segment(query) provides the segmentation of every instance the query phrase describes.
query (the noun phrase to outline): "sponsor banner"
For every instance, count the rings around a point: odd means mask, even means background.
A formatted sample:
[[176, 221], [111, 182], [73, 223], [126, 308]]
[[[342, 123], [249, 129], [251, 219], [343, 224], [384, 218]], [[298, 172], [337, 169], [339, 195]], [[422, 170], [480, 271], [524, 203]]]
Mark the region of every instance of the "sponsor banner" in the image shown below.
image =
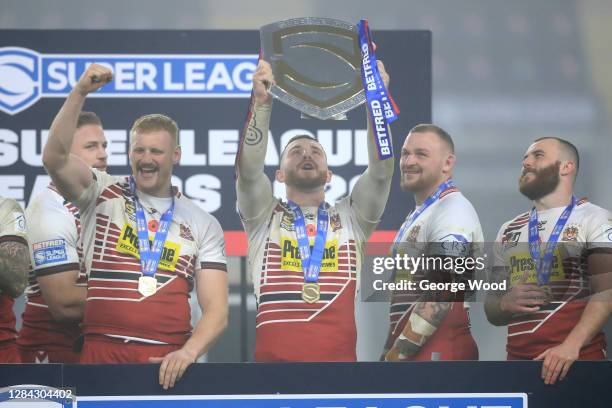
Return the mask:
[[90, 97], [129, 97], [160, 98], [169, 97], [230, 98], [235, 97], [250, 98], [252, 83], [252, 74], [257, 66], [258, 54], [234, 55], [230, 54], [210, 55], [132, 54], [128, 55], [112, 54], [43, 54], [30, 49], [19, 47], [0, 47], [0, 71], [4, 79], [0, 81], [0, 110], [10, 115], [16, 114], [28, 108], [41, 98], [50, 97], [66, 97], [88, 66], [94, 63], [109, 67], [114, 73], [114, 80]]
[[443, 394], [431, 393], [429, 394], [361, 394], [351, 395], [335, 394], [313, 395], [262, 395], [174, 396], [86, 397], [78, 397], [78, 408], [167, 408], [179, 406], [186, 408], [206, 406], [208, 408], [242, 408], [246, 406], [253, 408], [449, 408], [527, 408], [527, 395], [523, 393], [449, 393]]
[[[260, 47], [258, 31], [190, 31], [18, 30], [0, 30], [0, 196], [16, 199], [23, 207], [50, 182], [42, 165], [42, 149], [48, 137], [48, 130], [64, 99], [88, 65], [95, 62], [109, 66], [114, 72], [114, 80], [87, 99], [83, 109], [96, 112], [102, 120], [108, 142], [108, 172], [115, 175], [129, 175], [129, 130], [136, 117], [150, 113], [164, 113], [176, 120], [180, 128], [181, 160], [174, 170], [173, 184], [202, 208], [216, 217], [227, 235], [229, 255], [244, 255], [246, 248], [243, 228], [236, 210], [234, 162], [249, 103], [252, 77]], [[298, 111], [277, 102], [272, 118], [265, 170], [271, 181], [279, 165], [280, 153], [288, 140], [298, 134], [308, 134], [318, 139], [326, 151], [329, 167], [334, 175], [326, 190], [326, 200], [331, 203], [347, 195], [368, 164], [365, 109], [361, 107], [348, 113], [347, 120], [328, 121], [302, 120]], [[379, 54], [392, 78], [392, 93], [405, 112], [392, 126], [394, 148], [399, 149], [406, 131], [418, 123], [431, 123], [431, 37], [429, 32], [419, 31], [375, 32]], [[379, 226], [381, 231], [397, 229], [412, 206], [399, 190], [396, 174], [386, 212]], [[284, 197], [284, 186], [273, 181], [275, 196]], [[404, 55], [414, 56], [408, 61]]]

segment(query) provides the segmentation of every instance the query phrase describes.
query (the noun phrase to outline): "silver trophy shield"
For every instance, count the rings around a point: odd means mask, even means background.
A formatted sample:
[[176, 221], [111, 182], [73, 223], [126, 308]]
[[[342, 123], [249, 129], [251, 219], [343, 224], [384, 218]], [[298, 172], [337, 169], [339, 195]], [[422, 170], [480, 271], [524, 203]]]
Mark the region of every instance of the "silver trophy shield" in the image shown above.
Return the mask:
[[347, 118], [345, 113], [366, 102], [361, 77], [361, 56], [357, 28], [354, 24], [328, 18], [304, 17], [277, 22], [260, 27], [260, 35], [263, 59], [271, 64], [276, 84], [270, 88], [270, 93], [284, 103], [300, 111], [307, 117], [314, 117], [322, 120]]

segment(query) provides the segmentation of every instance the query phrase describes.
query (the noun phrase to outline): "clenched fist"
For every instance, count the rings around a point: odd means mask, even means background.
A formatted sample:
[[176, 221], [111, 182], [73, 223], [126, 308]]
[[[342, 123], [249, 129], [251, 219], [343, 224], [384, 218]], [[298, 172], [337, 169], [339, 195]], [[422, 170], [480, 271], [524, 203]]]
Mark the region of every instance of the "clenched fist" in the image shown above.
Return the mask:
[[80, 94], [85, 97], [90, 93], [96, 91], [108, 83], [113, 79], [113, 74], [111, 69], [98, 64], [91, 64], [80, 78], [74, 89]]
[[275, 84], [271, 66], [267, 61], [260, 60], [253, 76], [253, 92], [256, 105], [268, 105], [271, 103], [272, 97], [268, 92], [271, 85]]

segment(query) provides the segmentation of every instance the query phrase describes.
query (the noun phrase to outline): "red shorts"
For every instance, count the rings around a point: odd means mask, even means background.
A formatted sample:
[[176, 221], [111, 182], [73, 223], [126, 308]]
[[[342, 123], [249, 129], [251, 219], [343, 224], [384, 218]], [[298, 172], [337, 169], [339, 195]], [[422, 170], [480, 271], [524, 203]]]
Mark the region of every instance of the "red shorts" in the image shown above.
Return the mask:
[[479, 360], [479, 354], [477, 345], [468, 329], [466, 332], [458, 331], [444, 333], [444, 331], [436, 332], [423, 346], [420, 350], [411, 360], [414, 361], [425, 361], [440, 360], [444, 361], [455, 360]]
[[8, 364], [17, 363], [21, 363], [21, 360], [18, 348], [16, 342], [13, 340], [7, 340], [9, 341], [0, 342], [0, 363], [10, 363]]
[[80, 359], [80, 355], [72, 350], [72, 348], [64, 347], [41, 347], [33, 348], [18, 346], [21, 358], [21, 362], [26, 363], [78, 363]]
[[127, 341], [102, 335], [86, 335], [84, 344], [80, 358], [80, 363], [95, 364], [134, 363], [149, 363], [149, 357], [163, 357], [173, 351], [180, 349], [182, 346], [165, 344], [158, 345], [132, 341]]

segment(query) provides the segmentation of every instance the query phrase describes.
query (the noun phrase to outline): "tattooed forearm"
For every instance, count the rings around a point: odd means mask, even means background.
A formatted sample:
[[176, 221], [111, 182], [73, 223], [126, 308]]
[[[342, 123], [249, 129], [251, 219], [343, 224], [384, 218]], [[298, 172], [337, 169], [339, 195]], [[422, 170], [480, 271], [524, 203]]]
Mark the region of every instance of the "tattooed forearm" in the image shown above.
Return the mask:
[[441, 302], [420, 302], [415, 305], [414, 313], [416, 313], [424, 319], [428, 321], [432, 325], [438, 327], [450, 309], [451, 303]]
[[405, 359], [414, 356], [422, 347], [407, 339], [398, 338], [395, 344], [398, 350], [398, 359]]
[[257, 120], [257, 112], [253, 112], [245, 136], [245, 144], [253, 146], [259, 144], [263, 141], [263, 132], [258, 127]]
[[28, 251], [28, 246], [21, 242], [12, 241], [0, 242], [0, 288], [2, 292], [13, 297], [18, 297], [23, 291], [27, 284], [27, 275], [30, 268], [30, 259]]

